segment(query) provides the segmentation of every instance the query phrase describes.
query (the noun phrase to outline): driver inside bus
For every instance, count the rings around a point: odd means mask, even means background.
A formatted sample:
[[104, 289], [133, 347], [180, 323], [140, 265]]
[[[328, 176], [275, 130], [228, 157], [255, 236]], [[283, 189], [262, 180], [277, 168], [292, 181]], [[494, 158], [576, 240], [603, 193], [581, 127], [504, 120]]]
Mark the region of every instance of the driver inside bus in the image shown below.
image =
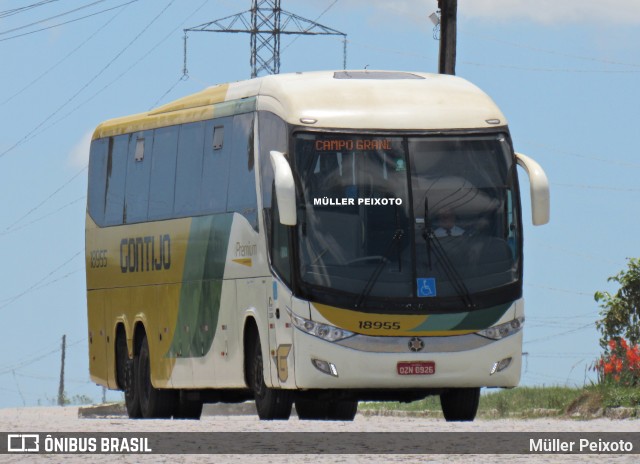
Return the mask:
[[437, 238], [450, 237], [459, 237], [465, 234], [465, 229], [457, 225], [456, 224], [456, 216], [452, 209], [447, 208], [439, 212], [437, 216], [437, 221], [438, 227], [434, 231], [434, 233]]

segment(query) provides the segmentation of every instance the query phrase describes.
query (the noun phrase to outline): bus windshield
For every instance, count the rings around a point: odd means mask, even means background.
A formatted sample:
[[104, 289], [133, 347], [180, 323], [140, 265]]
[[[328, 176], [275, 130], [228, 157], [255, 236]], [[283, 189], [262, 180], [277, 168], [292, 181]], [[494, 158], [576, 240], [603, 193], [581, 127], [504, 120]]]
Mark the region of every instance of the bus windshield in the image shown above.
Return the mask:
[[456, 307], [477, 308], [482, 296], [519, 283], [521, 272], [520, 232], [516, 175], [510, 148], [505, 135], [411, 136], [309, 133], [297, 133], [294, 137], [295, 167], [301, 188], [296, 236], [301, 284], [313, 292], [337, 295], [346, 306], [356, 307], [391, 299], [408, 304], [413, 301], [428, 306], [448, 301]]

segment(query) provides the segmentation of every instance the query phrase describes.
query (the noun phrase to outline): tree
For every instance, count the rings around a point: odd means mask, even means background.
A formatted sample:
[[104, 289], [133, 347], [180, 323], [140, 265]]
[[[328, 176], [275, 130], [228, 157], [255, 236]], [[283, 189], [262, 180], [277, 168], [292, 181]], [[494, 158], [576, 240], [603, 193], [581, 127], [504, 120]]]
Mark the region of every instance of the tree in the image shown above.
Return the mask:
[[616, 282], [621, 286], [615, 294], [597, 291], [594, 296], [595, 300], [600, 303], [602, 319], [596, 322], [596, 326], [601, 333], [600, 344], [605, 350], [609, 350], [609, 340], [627, 339], [631, 345], [637, 345], [640, 340], [640, 260], [636, 258], [628, 258], [628, 268], [609, 278], [608, 282]]

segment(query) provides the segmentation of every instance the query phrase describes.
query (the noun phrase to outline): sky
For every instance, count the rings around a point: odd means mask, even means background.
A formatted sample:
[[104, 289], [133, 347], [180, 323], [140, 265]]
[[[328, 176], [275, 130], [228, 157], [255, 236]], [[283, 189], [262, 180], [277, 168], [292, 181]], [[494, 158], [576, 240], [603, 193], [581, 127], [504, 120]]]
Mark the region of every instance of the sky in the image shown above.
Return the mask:
[[[102, 400], [103, 390], [89, 380], [84, 262], [84, 231], [88, 151], [92, 131], [102, 120], [144, 111], [214, 84], [250, 78], [249, 35], [192, 32], [188, 35], [185, 73], [183, 29], [250, 9], [250, 0], [49, 0], [0, 0], [0, 254], [4, 263], [0, 272], [0, 408], [52, 404], [58, 396], [62, 335], [66, 335], [65, 391], [68, 398]], [[640, 53], [640, 3], [635, 0], [458, 0], [458, 43], [456, 73], [487, 91], [507, 117], [516, 150], [536, 159], [547, 172], [551, 187], [551, 223], [540, 227], [531, 226], [527, 179], [522, 170], [526, 318], [522, 385], [553, 385], [582, 386], [596, 380], [589, 367], [600, 354], [596, 324], [600, 309], [592, 297], [596, 290], [617, 290], [607, 279], [626, 267], [627, 258], [637, 256], [640, 194], [638, 148]], [[281, 0], [281, 8], [348, 34], [347, 68], [437, 72], [438, 44], [429, 15], [437, 9], [437, 0]], [[282, 37], [281, 73], [343, 68], [342, 43], [337, 37]], [[120, 400], [120, 392], [106, 392], [106, 400]]]

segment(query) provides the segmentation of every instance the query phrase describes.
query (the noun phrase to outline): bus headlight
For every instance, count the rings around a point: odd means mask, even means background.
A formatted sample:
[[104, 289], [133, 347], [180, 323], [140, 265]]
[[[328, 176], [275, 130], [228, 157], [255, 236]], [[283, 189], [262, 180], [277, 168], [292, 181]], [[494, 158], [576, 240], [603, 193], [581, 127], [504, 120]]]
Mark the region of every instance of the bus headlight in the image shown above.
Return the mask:
[[497, 340], [507, 337], [514, 334], [518, 332], [522, 329], [524, 322], [524, 317], [517, 317], [511, 321], [479, 331], [478, 330], [477, 334], [490, 339]]
[[354, 333], [337, 327], [317, 322], [311, 321], [294, 314], [288, 310], [290, 316], [293, 324], [297, 328], [302, 331], [327, 341], [334, 342], [353, 336]]

